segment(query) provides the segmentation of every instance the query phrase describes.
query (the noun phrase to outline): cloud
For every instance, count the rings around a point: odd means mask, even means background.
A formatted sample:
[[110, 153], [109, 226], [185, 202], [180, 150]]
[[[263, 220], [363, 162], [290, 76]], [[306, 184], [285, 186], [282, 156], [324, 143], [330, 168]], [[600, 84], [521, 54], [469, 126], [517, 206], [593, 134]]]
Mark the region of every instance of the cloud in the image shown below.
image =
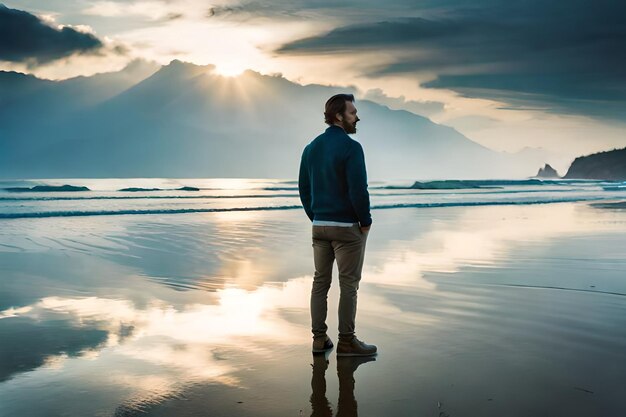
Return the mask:
[[289, 19], [289, 20], [306, 18], [306, 11], [293, 4], [274, 4], [270, 2], [248, 2], [226, 5], [218, 5], [207, 8], [206, 17], [211, 18], [218, 18], [226, 20], [243, 21], [249, 21], [261, 18], [267, 18], [277, 20]]
[[402, 2], [398, 4], [389, 3], [381, 7], [380, 0], [345, 0], [339, 3], [332, 0], [295, 0], [288, 2], [277, 0], [266, 0], [262, 1], [238, 1], [212, 6], [207, 9], [206, 17], [228, 20], [253, 22], [260, 20], [280, 21], [287, 20], [333, 21], [344, 20], [351, 22], [356, 22], [371, 19], [376, 16], [379, 18], [391, 15], [405, 15], [413, 9], [413, 5]]
[[435, 101], [424, 101], [406, 100], [405, 96], [391, 97], [385, 94], [382, 89], [371, 89], [366, 91], [362, 98], [368, 100], [376, 102], [387, 106], [393, 109], [404, 109], [419, 115], [426, 116], [428, 117], [441, 112], [444, 110], [444, 103]]
[[285, 55], [320, 54], [354, 54], [356, 59], [361, 52], [383, 51], [390, 58], [383, 62], [361, 64], [362, 74], [373, 78], [394, 75], [428, 77], [425, 87], [455, 90], [465, 96], [501, 100], [514, 108], [527, 107], [561, 113], [584, 114], [600, 117], [623, 118], [626, 114], [626, 90], [620, 87], [626, 82], [626, 55], [622, 46], [626, 43], [626, 3], [607, 0], [591, 3], [585, 0], [564, 3], [533, 0], [509, 4], [484, 0], [470, 8], [448, 1], [448, 11], [436, 17], [406, 17], [346, 25], [320, 35], [292, 41], [279, 47], [275, 52]]
[[180, 13], [171, 12], [166, 15], [165, 20], [170, 21], [176, 20], [180, 19], [184, 17], [184, 14]]
[[145, 18], [152, 21], [165, 21], [176, 20], [184, 16], [183, 14], [172, 9], [170, 3], [154, 0], [131, 2], [118, 2], [110, 1], [98, 1], [82, 11], [83, 14], [104, 17], [120, 17], [137, 16]]
[[565, 74], [515, 73], [511, 74], [486, 73], [473, 75], [441, 75], [435, 80], [421, 84], [427, 88], [441, 88], [452, 89], [464, 97], [494, 99], [509, 104], [498, 108], [510, 110], [533, 110], [554, 113], [585, 115], [602, 119], [612, 119], [623, 121], [626, 116], [626, 92], [620, 86], [626, 82], [626, 78], [611, 78], [603, 75], [596, 79], [591, 76], [589, 80], [578, 74]]
[[103, 47], [103, 43], [93, 34], [79, 31], [74, 28], [66, 26], [56, 28], [49, 25], [40, 18], [24, 11], [8, 8], [0, 3], [0, 60], [22, 63], [31, 63], [40, 64], [45, 63], [77, 54], [96, 53]]

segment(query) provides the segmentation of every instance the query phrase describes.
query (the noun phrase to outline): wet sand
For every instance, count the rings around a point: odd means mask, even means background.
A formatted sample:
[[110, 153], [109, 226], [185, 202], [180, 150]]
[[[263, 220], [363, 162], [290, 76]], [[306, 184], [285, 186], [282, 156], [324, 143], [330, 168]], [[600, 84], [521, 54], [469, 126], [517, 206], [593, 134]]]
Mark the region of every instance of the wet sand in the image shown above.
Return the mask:
[[[609, 416], [626, 414], [626, 400], [623, 395], [626, 363], [626, 210], [597, 208], [586, 202], [536, 205], [373, 210], [374, 224], [369, 236], [357, 317], [357, 336], [380, 347], [376, 360], [337, 359], [334, 350], [327, 358], [311, 356], [308, 301], [313, 266], [309, 219], [298, 210], [2, 220], [0, 233], [0, 416], [193, 416], [331, 416], [467, 416]], [[335, 281], [329, 297], [331, 337], [336, 340], [338, 288]]]

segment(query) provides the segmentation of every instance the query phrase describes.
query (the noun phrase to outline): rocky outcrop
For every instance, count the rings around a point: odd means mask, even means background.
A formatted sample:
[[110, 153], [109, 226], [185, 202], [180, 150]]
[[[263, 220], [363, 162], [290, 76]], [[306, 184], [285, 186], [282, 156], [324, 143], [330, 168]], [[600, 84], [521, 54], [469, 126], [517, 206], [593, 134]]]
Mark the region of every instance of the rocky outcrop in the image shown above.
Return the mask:
[[609, 180], [614, 180], [621, 181], [626, 180], [626, 148], [623, 148], [589, 155], [576, 158], [573, 162], [564, 178], [567, 179], [586, 179]]
[[549, 165], [550, 164], [545, 164], [544, 168], [540, 168], [538, 172], [535, 176], [537, 178], [560, 178], [556, 170]]

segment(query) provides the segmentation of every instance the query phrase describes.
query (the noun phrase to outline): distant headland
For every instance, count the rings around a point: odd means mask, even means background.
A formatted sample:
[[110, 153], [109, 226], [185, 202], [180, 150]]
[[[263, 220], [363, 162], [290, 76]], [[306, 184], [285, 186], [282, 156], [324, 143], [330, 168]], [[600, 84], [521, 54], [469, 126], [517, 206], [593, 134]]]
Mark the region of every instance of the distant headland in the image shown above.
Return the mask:
[[[573, 161], [563, 179], [582, 179], [597, 180], [626, 181], [626, 148], [611, 150], [578, 157]], [[539, 169], [537, 174], [532, 178], [559, 178], [557, 171], [552, 168], [548, 163], [544, 167]]]

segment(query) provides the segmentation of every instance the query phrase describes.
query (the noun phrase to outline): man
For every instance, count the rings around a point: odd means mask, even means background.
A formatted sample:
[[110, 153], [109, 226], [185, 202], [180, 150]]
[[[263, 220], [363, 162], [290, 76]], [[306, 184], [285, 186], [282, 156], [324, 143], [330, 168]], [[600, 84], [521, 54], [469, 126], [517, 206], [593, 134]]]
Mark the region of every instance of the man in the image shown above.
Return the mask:
[[366, 240], [372, 223], [364, 154], [361, 144], [347, 136], [356, 132], [358, 117], [352, 94], [337, 94], [327, 101], [325, 107], [325, 121], [329, 126], [325, 131], [305, 147], [302, 154], [299, 175], [299, 194], [305, 211], [312, 223], [312, 236], [315, 270], [310, 302], [314, 353], [325, 352], [334, 346], [327, 334], [327, 294], [331, 284], [333, 263], [336, 258], [339, 274], [340, 295], [339, 308], [339, 341], [337, 347], [337, 356], [365, 356], [377, 354], [376, 346], [364, 343], [355, 337], [355, 322], [358, 290], [364, 260]]

